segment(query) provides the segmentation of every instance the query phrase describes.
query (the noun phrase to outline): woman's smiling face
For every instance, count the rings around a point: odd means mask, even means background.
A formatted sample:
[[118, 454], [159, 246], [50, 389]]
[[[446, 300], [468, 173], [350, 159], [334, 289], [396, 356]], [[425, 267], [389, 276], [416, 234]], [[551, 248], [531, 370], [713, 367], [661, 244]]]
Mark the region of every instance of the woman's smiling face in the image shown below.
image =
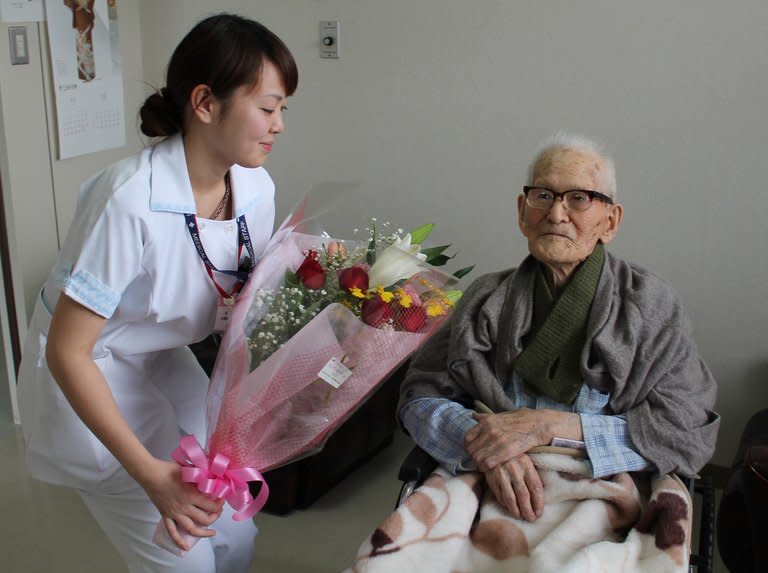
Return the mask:
[[235, 163], [244, 167], [252, 168], [262, 165], [271, 151], [277, 134], [282, 133], [284, 127], [283, 114], [287, 97], [282, 80], [276, 67], [270, 61], [265, 61], [262, 69], [259, 83], [255, 86], [242, 86], [236, 89], [232, 95], [220, 109], [216, 131], [216, 140], [219, 153], [226, 157], [229, 163]]

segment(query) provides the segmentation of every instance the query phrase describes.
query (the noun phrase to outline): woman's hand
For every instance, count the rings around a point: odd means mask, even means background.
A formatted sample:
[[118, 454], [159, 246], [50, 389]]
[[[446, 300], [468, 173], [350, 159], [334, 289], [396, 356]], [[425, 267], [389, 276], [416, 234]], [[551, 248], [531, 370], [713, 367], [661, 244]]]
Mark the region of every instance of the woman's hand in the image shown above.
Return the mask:
[[148, 470], [147, 477], [140, 482], [161, 514], [163, 522], [171, 538], [178, 547], [188, 551], [191, 547], [184, 541], [183, 534], [187, 533], [199, 537], [211, 537], [215, 535], [215, 530], [208, 528], [221, 516], [224, 500], [213, 500], [197, 490], [192, 484], [181, 482], [181, 467], [174, 462], [155, 460], [153, 467]]
[[465, 446], [473, 461], [480, 471], [485, 472], [507, 461], [514, 459], [537, 446], [548, 445], [555, 436], [574, 439], [583, 439], [579, 414], [544, 409], [536, 410], [523, 408], [518, 410], [494, 414], [475, 413], [474, 417], [479, 423], [465, 435]]
[[506, 508], [513, 517], [531, 522], [537, 520], [542, 514], [544, 506], [544, 488], [539, 474], [532, 461], [528, 455], [524, 454], [516, 458], [496, 466], [484, 474], [489, 488], [499, 504]]
[[143, 445], [124, 418], [101, 371], [94, 362], [92, 356], [94, 346], [106, 322], [104, 318], [62, 294], [57, 303], [50, 326], [46, 351], [46, 359], [51, 372], [74, 410], [92, 432], [96, 435], [128, 472], [147, 492], [153, 503], [158, 507], [170, 536], [179, 547], [188, 549], [180, 533], [188, 533], [200, 537], [210, 537], [216, 533], [208, 528], [220, 515], [223, 502], [210, 500], [191, 485], [181, 482], [179, 464], [156, 459]]

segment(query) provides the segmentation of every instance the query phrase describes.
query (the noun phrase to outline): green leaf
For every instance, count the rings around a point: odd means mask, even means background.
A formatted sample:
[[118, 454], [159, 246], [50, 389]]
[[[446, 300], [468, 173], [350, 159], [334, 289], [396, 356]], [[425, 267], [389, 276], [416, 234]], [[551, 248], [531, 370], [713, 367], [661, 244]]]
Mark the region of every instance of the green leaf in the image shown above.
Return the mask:
[[411, 236], [411, 244], [421, 244], [431, 233], [434, 227], [434, 224], [428, 223], [417, 228], [410, 232]]
[[432, 247], [420, 250], [421, 254], [426, 254], [427, 260], [442, 253], [451, 246], [449, 245], [444, 245], [440, 246]]
[[293, 271], [287, 270], [285, 274], [284, 285], [287, 288], [296, 288], [301, 286], [301, 282], [297, 275]]
[[465, 267], [454, 272], [453, 275], [454, 276], [459, 279], [470, 273], [474, 268], [475, 264], [471, 266]]
[[445, 297], [449, 300], [454, 304], [455, 304], [459, 301], [463, 294], [461, 290], [453, 290], [449, 291], [445, 291]]
[[301, 321], [303, 327], [312, 317], [312, 312], [319, 311], [325, 306], [328, 302], [321, 299], [312, 303], [306, 307], [304, 312], [299, 318]]
[[433, 266], [442, 266], [446, 264], [450, 260], [454, 257], [453, 256], [449, 256], [442, 254], [440, 254], [426, 260], [427, 263]]

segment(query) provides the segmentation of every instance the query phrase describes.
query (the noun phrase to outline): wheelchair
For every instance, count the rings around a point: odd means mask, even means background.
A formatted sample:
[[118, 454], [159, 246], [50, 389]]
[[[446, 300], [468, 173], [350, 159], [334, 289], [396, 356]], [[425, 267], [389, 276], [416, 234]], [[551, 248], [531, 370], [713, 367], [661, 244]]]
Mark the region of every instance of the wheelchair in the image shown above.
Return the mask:
[[753, 415], [747, 423], [741, 435], [738, 449], [733, 461], [719, 507], [717, 519], [717, 540], [721, 558], [730, 571], [748, 573], [768, 570], [768, 484], [768, 409], [764, 409]]
[[[681, 481], [686, 485], [693, 500], [695, 495], [701, 497], [701, 513], [699, 521], [698, 547], [695, 552], [690, 555], [689, 564], [689, 572], [694, 573], [712, 573], [713, 569], [715, 525], [715, 499], [714, 486], [709, 476], [696, 479], [680, 476]], [[422, 484], [438, 465], [436, 461], [426, 452], [418, 446], [413, 447], [399, 469], [398, 478], [402, 484], [395, 506], [395, 510]]]

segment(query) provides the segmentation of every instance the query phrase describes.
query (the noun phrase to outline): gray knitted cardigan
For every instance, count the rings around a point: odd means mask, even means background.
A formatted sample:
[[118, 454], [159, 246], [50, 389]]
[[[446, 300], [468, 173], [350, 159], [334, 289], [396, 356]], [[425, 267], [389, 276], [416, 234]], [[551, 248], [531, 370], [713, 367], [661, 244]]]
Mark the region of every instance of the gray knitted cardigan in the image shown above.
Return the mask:
[[[626, 414], [630, 438], [636, 450], [655, 465], [661, 474], [672, 472], [694, 476], [713, 454], [720, 419], [713, 409], [717, 384], [700, 357], [692, 337], [691, 327], [676, 293], [656, 276], [639, 266], [625, 262], [607, 252], [606, 258], [588, 320], [587, 341], [581, 356], [580, 365], [584, 383], [599, 390], [612, 393], [609, 405], [612, 412]], [[522, 341], [531, 324], [536, 261], [529, 255], [518, 268], [481, 276], [467, 288], [450, 321], [433, 336], [414, 358], [402, 385], [399, 409], [406, 401], [425, 396], [447, 397], [471, 407], [472, 400], [479, 399], [498, 412], [512, 409], [512, 403], [502, 389], [514, 361], [522, 350]]]

